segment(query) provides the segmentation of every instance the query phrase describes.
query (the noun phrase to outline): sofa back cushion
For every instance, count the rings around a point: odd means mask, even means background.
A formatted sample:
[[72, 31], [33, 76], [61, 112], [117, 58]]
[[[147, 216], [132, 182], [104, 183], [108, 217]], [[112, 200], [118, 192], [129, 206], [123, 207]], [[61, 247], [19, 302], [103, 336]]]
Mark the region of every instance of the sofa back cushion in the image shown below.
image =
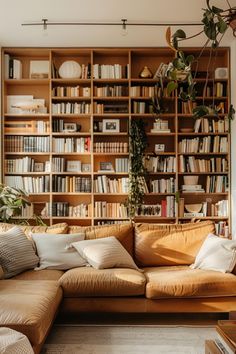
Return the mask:
[[118, 239], [123, 246], [129, 253], [129, 254], [133, 255], [133, 238], [134, 240], [133, 231], [133, 227], [132, 223], [123, 223], [121, 224], [108, 225], [96, 226], [90, 226], [86, 227], [76, 226], [69, 226], [68, 229], [68, 233], [72, 233], [85, 232], [85, 239], [95, 239], [107, 237], [114, 236]]
[[[51, 226], [45, 226], [39, 225], [41, 226], [20, 225], [16, 225], [22, 229], [21, 230], [26, 234], [26, 235], [29, 239], [31, 233], [44, 233], [59, 234], [63, 234], [67, 233], [68, 228], [68, 224], [63, 222], [64, 223], [58, 223]], [[12, 228], [14, 226], [16, 226], [14, 224], [4, 223], [0, 223], [0, 232], [5, 232]]]
[[136, 263], [140, 266], [159, 266], [182, 265], [189, 265], [194, 262], [196, 256], [202, 244], [209, 233], [213, 233], [215, 229], [213, 221], [204, 221], [204, 222], [181, 224], [176, 225], [166, 224], [150, 224], [146, 223], [135, 224], [135, 255]]

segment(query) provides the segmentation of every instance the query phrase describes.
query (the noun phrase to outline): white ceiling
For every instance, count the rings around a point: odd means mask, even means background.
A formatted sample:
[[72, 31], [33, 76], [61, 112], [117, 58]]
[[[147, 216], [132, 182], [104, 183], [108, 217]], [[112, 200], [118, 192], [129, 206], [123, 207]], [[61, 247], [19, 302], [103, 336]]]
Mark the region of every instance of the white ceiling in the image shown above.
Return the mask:
[[[62, 21], [66, 22], [77, 21], [91, 21], [118, 22], [123, 18], [127, 18], [128, 21], [151, 22], [187, 22], [191, 21], [196, 22], [200, 22], [202, 15], [202, 8], [206, 7], [205, 0], [109, 0], [42, 0], [38, 1], [34, 0], [0, 0], [0, 46], [68, 46], [89, 46], [166, 46], [165, 35], [166, 27], [128, 27], [128, 36], [121, 36], [121, 26], [101, 26], [97, 27], [91, 26], [48, 26], [47, 35], [44, 35], [43, 30], [41, 26], [20, 26], [24, 22], [39, 21], [43, 18], [47, 18], [50, 21]], [[201, 45], [204, 39], [196, 39], [185, 42], [186, 46]], [[223, 44], [229, 46], [234, 39], [230, 30], [229, 30]], [[220, 7], [227, 8], [227, 2], [224, 0], [212, 0], [211, 2]], [[190, 35], [197, 32], [199, 27], [185, 27], [186, 32]], [[229, 0], [232, 6], [236, 6], [236, 0]], [[176, 28], [177, 27], [173, 27], [173, 32]]]

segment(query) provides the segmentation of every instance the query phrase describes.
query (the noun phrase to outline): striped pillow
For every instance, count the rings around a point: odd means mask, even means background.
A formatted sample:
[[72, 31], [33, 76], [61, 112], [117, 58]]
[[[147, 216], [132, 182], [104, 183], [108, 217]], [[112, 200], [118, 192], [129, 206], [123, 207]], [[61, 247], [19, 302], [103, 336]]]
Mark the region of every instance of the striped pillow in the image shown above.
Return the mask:
[[36, 267], [39, 261], [39, 259], [35, 253], [32, 243], [26, 236], [19, 227], [15, 226], [6, 232], [0, 232], [0, 263], [3, 269], [5, 278], [9, 278], [22, 272], [28, 269], [32, 269]]
[[93, 267], [97, 269], [116, 268], [127, 268], [138, 269], [131, 256], [121, 244], [114, 236], [109, 237], [90, 240], [86, 240], [72, 243], [72, 245], [87, 262]]

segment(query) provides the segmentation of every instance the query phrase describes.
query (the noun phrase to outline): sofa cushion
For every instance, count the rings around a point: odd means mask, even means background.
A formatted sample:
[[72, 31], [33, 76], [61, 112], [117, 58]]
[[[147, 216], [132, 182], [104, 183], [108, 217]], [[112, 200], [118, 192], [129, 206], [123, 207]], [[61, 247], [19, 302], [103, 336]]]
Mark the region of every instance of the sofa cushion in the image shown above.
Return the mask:
[[194, 263], [190, 267], [195, 270], [196, 268], [201, 269], [212, 270], [224, 272], [232, 272], [236, 263], [236, 240], [230, 240], [226, 238], [219, 237], [213, 234], [209, 234], [203, 243], [197, 255]]
[[143, 295], [145, 291], [146, 277], [138, 271], [133, 269], [118, 268], [98, 270], [90, 267], [83, 267], [81, 268], [76, 268], [69, 270], [60, 278], [59, 283], [62, 286], [65, 297], [83, 297], [87, 296], [91, 297], [102, 296], [122, 296]]
[[55, 281], [60, 279], [60, 278], [64, 273], [64, 271], [58, 270], [54, 270], [42, 269], [44, 270], [37, 271], [33, 270], [29, 270], [17, 275], [10, 279], [21, 280], [51, 280]]
[[91, 266], [97, 269], [116, 268], [127, 268], [138, 269], [131, 256], [127, 251], [115, 237], [112, 236], [103, 238], [91, 240], [86, 240], [77, 242], [73, 242], [72, 245], [78, 252], [82, 258], [86, 260]]
[[11, 328], [25, 334], [33, 345], [37, 345], [43, 341], [54, 317], [62, 297], [62, 289], [59, 287], [58, 282], [52, 281], [37, 281], [37, 287], [35, 282], [20, 280], [22, 281], [12, 280], [2, 280], [0, 283], [0, 326]]
[[4, 278], [4, 272], [2, 266], [0, 266], [0, 280]]
[[181, 265], [189, 265], [194, 262], [196, 256], [201, 246], [208, 234], [214, 232], [214, 223], [210, 221], [205, 221], [203, 222], [173, 225], [161, 224], [154, 224], [144, 223], [135, 225], [135, 259], [138, 265], [146, 267], [147, 266], [158, 266]]
[[85, 233], [85, 239], [94, 239], [107, 237], [111, 236], [115, 236], [129, 253], [133, 256], [133, 227], [132, 223], [123, 223], [121, 224], [108, 225], [94, 226], [85, 227], [77, 226], [69, 226], [68, 229], [68, 233], [86, 232]]
[[86, 265], [87, 263], [78, 253], [74, 248], [70, 246], [71, 243], [84, 240], [85, 235], [84, 233], [70, 234], [58, 234], [36, 233], [32, 233], [31, 236], [36, 246], [37, 253], [39, 257], [39, 266], [37, 270], [47, 269], [64, 270]]
[[[68, 228], [68, 224], [63, 222], [64, 223], [60, 223], [49, 226], [41, 226], [43, 225], [38, 226], [20, 225], [18, 225], [27, 236], [28, 237], [30, 238], [30, 233], [49, 233], [60, 234], [67, 233]], [[14, 224], [2, 223], [0, 223], [0, 232], [8, 231], [8, 230], [14, 226], [16, 226]]]
[[32, 243], [26, 236], [18, 226], [15, 226], [9, 230], [5, 232], [0, 233], [0, 263], [3, 269], [5, 278], [9, 278], [20, 273], [25, 270], [32, 269], [38, 265], [39, 259], [35, 253]]
[[144, 273], [147, 279], [146, 292], [146, 297], [150, 299], [180, 297], [211, 297], [234, 296], [236, 295], [236, 276], [230, 273], [222, 273], [210, 270], [191, 269], [189, 266], [170, 266], [168, 267], [162, 267], [144, 268]]

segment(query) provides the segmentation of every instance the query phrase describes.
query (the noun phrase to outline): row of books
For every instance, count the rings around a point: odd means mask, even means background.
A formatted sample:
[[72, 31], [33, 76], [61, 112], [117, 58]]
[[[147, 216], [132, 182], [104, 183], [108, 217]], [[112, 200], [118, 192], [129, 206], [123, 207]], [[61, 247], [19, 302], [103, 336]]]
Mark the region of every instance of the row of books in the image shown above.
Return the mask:
[[26, 176], [19, 176], [15, 175], [17, 176], [5, 176], [5, 184], [12, 187], [18, 188], [22, 190], [26, 191], [26, 193], [41, 193], [50, 192], [50, 177], [48, 176], [40, 176], [36, 177]]
[[96, 79], [117, 79], [128, 78], [129, 74], [129, 64], [124, 65], [116, 64], [94, 64], [93, 67], [93, 78]]
[[91, 170], [91, 164], [89, 163], [85, 163], [79, 160], [68, 160], [63, 157], [53, 157], [52, 160], [52, 172], [73, 172], [77, 173], [84, 172], [90, 172]]
[[180, 154], [179, 159], [179, 171], [183, 173], [184, 172], [192, 172], [196, 173], [201, 172], [228, 172], [228, 160], [225, 158], [219, 157], [215, 157], [208, 159], [199, 159], [194, 157], [196, 156], [188, 156], [186, 157]]
[[207, 176], [206, 181], [206, 193], [223, 193], [228, 191], [229, 184], [228, 181], [228, 176], [217, 176], [213, 175], [215, 176]]
[[57, 176], [57, 175], [52, 177], [52, 188], [53, 192], [74, 193], [91, 193], [91, 179], [90, 177], [86, 177], [66, 176]]
[[211, 152], [216, 153], [220, 152], [223, 153], [227, 153], [228, 151], [228, 141], [227, 137], [213, 136], [215, 137], [207, 136], [205, 137], [198, 137], [191, 139], [182, 139], [178, 145], [180, 154], [181, 153], [206, 153]]
[[91, 88], [77, 85], [78, 86], [57, 86], [52, 89], [52, 97], [90, 97], [91, 95]]
[[83, 203], [73, 206], [75, 205], [70, 205], [69, 202], [52, 202], [52, 204], [50, 203], [46, 203], [45, 206], [42, 211], [41, 214], [42, 217], [48, 217], [52, 216], [57, 217], [91, 217], [92, 213], [92, 205], [90, 204]]
[[150, 192], [153, 193], [175, 193], [176, 189], [176, 182], [175, 178], [172, 177], [168, 179], [160, 178], [162, 179], [152, 180], [150, 182]]
[[112, 218], [128, 218], [128, 209], [124, 204], [120, 203], [111, 203], [104, 201], [96, 201], [94, 204], [94, 214], [95, 218], [107, 218], [105, 217]]
[[76, 152], [81, 153], [90, 152], [91, 150], [91, 138], [89, 137], [83, 138], [85, 137], [82, 137], [78, 138], [53, 138], [52, 141], [52, 151], [58, 153], [65, 153]]
[[121, 172], [119, 173], [128, 173], [129, 171], [129, 159], [127, 158], [116, 158], [115, 161], [115, 172], [117, 173]]
[[[48, 171], [48, 169], [49, 161], [41, 162], [39, 162], [32, 158], [28, 156], [24, 156], [26, 157], [15, 159], [5, 159], [4, 164], [6, 174], [7, 173], [14, 173], [39, 172], [44, 172]], [[46, 169], [46, 165], [47, 163], [47, 167]]]
[[52, 114], [90, 114], [91, 112], [91, 104], [89, 103], [83, 102], [77, 103], [79, 102], [62, 102], [58, 103], [52, 103]]
[[4, 78], [7, 79], [21, 79], [22, 77], [22, 62], [18, 59], [12, 57], [8, 54], [4, 54], [4, 71], [5, 69]]
[[103, 176], [98, 176], [94, 181], [94, 193], [128, 193], [129, 191], [129, 179], [125, 177], [124, 178], [112, 179], [106, 176], [107, 175], [101, 175]]
[[50, 138], [48, 137], [36, 136], [5, 136], [5, 151], [8, 152], [49, 152], [50, 150]]
[[203, 93], [202, 95], [206, 97], [218, 97], [227, 96], [227, 86], [225, 82], [225, 84], [221, 82], [215, 82], [214, 85], [208, 86], [207, 85], [205, 92], [203, 88]]
[[148, 111], [147, 110], [148, 106], [147, 106], [146, 102], [138, 101], [133, 101], [132, 106], [132, 112], [135, 114], [144, 114], [150, 112]]
[[110, 86], [112, 85], [108, 85], [104, 86], [95, 86], [94, 89], [94, 96], [99, 97], [115, 97], [128, 96], [128, 87], [123, 85], [116, 85]]
[[99, 153], [128, 153], [128, 143], [126, 142], [95, 142], [94, 145], [94, 152]]
[[136, 212], [136, 216], [148, 216], [167, 217], [175, 217], [176, 213], [176, 205], [174, 196], [165, 196], [167, 197], [160, 202], [162, 203], [152, 204], [142, 204], [141, 206], [137, 208]]
[[229, 120], [226, 116], [224, 119], [219, 119], [217, 120], [213, 119], [209, 120], [208, 118], [197, 118], [195, 121], [194, 128], [194, 132], [196, 133], [200, 132], [207, 133], [211, 132], [216, 133], [220, 133], [229, 132]]
[[173, 156], [164, 157], [162, 156], [146, 156], [144, 160], [144, 165], [148, 172], [154, 172], [152, 173], [161, 172], [167, 172], [171, 173], [172, 172], [176, 172], [176, 158]]
[[111, 103], [113, 104], [106, 103], [102, 103], [94, 102], [93, 105], [93, 112], [97, 114], [112, 113], [128, 113], [128, 103]]
[[220, 222], [215, 222], [215, 233], [216, 235], [221, 236], [228, 238], [229, 236], [229, 227], [226, 221], [218, 221]]

